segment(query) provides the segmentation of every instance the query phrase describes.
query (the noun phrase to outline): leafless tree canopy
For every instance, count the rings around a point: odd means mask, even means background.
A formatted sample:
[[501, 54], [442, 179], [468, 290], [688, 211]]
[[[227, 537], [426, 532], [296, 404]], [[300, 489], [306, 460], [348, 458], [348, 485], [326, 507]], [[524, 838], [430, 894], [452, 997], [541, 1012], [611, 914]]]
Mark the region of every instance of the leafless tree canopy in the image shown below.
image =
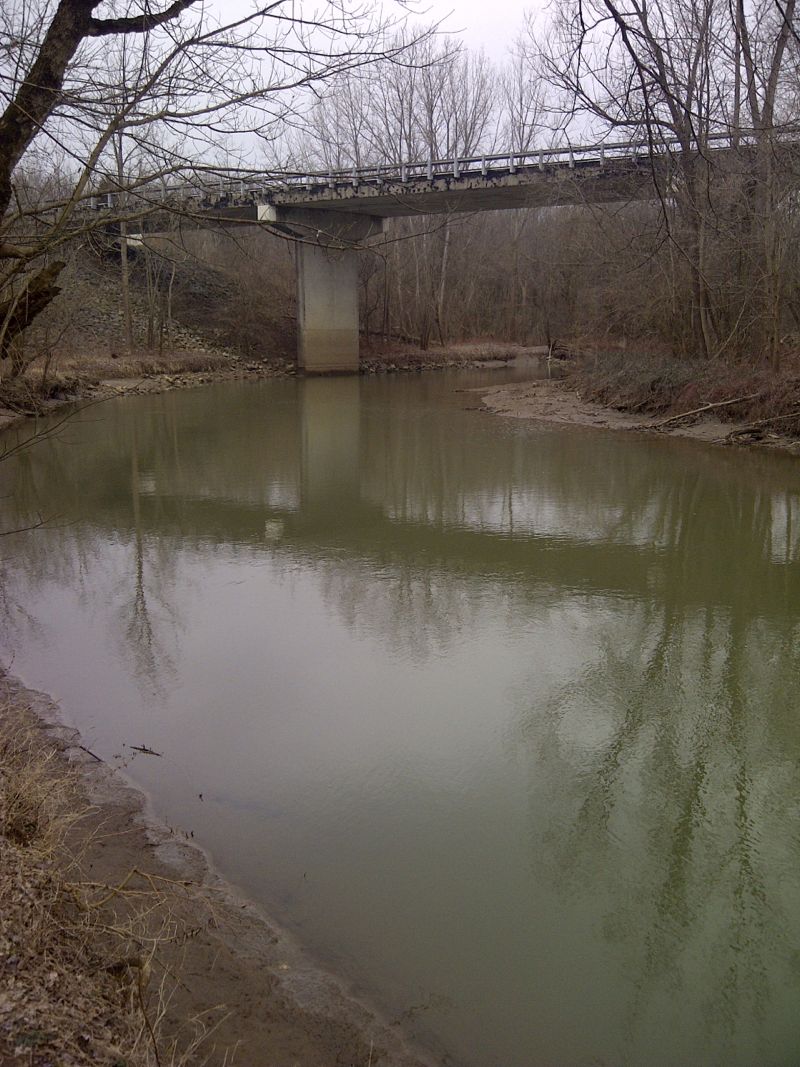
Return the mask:
[[341, 73], [382, 59], [393, 60], [406, 43], [391, 43], [406, 14], [400, 5], [394, 18], [380, 18], [362, 0], [326, 0], [305, 4], [276, 0], [227, 21], [198, 0], [94, 2], [90, 0], [10, 0], [0, 12], [0, 84], [3, 96], [0, 132], [0, 355], [11, 356], [15, 340], [56, 293], [62, 253], [94, 224], [80, 208], [87, 195], [101, 187], [123, 190], [140, 189], [199, 163], [229, 163], [262, 155], [258, 146], [281, 137], [303, 112], [303, 96]]

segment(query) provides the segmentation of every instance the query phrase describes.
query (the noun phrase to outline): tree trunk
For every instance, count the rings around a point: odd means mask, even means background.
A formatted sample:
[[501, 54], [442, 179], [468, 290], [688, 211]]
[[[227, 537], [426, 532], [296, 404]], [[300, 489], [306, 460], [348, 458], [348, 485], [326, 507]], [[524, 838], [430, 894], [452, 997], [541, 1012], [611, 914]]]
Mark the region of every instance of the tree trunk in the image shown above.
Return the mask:
[[443, 247], [436, 309], [437, 321], [440, 343], [445, 346], [447, 333], [444, 315], [450, 238], [450, 228], [449, 221], [445, 221], [444, 228]]
[[66, 264], [62, 261], [54, 261], [31, 277], [21, 293], [0, 303], [0, 359], [12, 358], [12, 377], [20, 373], [25, 364], [14, 356], [16, 340], [31, 324], [62, 290], [55, 282]]
[[127, 238], [127, 224], [124, 220], [119, 223], [120, 241], [120, 291], [122, 308], [125, 343], [129, 351], [133, 346], [133, 328], [130, 298], [128, 245]]

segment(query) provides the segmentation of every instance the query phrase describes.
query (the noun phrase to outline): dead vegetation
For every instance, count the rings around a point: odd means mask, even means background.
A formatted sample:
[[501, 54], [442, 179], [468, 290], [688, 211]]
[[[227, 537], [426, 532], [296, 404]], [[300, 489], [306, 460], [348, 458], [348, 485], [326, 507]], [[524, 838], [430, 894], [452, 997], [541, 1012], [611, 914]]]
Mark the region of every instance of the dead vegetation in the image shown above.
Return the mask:
[[181, 946], [192, 938], [209, 905], [194, 885], [131, 869], [119, 883], [107, 883], [88, 869], [86, 848], [105, 833], [103, 823], [86, 799], [78, 772], [66, 761], [62, 743], [34, 720], [28, 710], [5, 698], [0, 709], [0, 1064], [23, 1063], [32, 1067], [81, 1067], [88, 1064], [112, 1067], [162, 1067], [206, 1061], [195, 1056], [198, 1044], [214, 1026], [214, 1013], [194, 1019], [180, 1029], [168, 1018], [171, 992], [180, 980], [175, 970]]
[[791, 436], [800, 436], [800, 352], [786, 353], [778, 369], [766, 369], [762, 363], [722, 364], [716, 361], [676, 361], [665, 353], [618, 352], [602, 352], [586, 359], [571, 373], [571, 379], [583, 398], [621, 411], [645, 415], [664, 415], [663, 425], [682, 419], [697, 419], [709, 414], [723, 422], [737, 424], [734, 435], [757, 437], [768, 432]]

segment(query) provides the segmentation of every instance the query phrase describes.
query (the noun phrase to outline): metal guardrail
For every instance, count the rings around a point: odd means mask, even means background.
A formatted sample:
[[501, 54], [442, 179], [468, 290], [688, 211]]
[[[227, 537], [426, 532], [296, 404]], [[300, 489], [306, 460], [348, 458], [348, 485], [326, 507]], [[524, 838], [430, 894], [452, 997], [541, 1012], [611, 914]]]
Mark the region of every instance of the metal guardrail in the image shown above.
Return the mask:
[[[202, 165], [192, 169], [193, 179], [176, 182], [147, 183], [132, 190], [106, 192], [85, 197], [94, 209], [115, 208], [122, 198], [144, 201], [154, 207], [175, 200], [226, 203], [233, 205], [269, 202], [282, 193], [326, 187], [333, 190], [340, 186], [380, 188], [384, 185], [472, 177], [491, 177], [523, 171], [572, 170], [590, 166], [602, 168], [608, 163], [640, 162], [672, 154], [683, 147], [677, 139], [667, 139], [656, 144], [640, 141], [618, 142], [452, 158], [319, 171], [257, 171], [238, 168], [220, 168]], [[709, 145], [714, 152], [743, 148], [755, 143], [753, 131], [741, 131], [735, 139], [728, 132], [707, 136], [702, 151]], [[800, 130], [792, 127], [781, 131], [780, 143], [800, 143]]]

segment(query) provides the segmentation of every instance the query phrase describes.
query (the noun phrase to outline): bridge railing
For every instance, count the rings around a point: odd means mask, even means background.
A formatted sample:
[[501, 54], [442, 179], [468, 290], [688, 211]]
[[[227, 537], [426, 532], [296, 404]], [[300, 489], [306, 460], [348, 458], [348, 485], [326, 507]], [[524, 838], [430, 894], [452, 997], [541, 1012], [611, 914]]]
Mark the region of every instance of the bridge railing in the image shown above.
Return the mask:
[[[493, 172], [513, 173], [518, 170], [576, 168], [589, 165], [602, 167], [607, 161], [633, 161], [670, 154], [683, 149], [682, 144], [676, 137], [654, 141], [599, 142], [591, 145], [559, 147], [441, 159], [314, 171], [288, 176], [284, 179], [287, 185], [305, 185], [396, 182], [476, 175], [487, 176]], [[689, 150], [700, 152], [711, 146], [712, 150], [739, 148], [756, 143], [754, 131], [742, 130], [734, 136], [728, 131], [708, 135], [701, 146], [695, 143]], [[787, 127], [780, 131], [780, 143], [796, 142], [800, 135], [800, 127]]]
[[[602, 142], [586, 146], [570, 146], [401, 163], [390, 163], [330, 170], [304, 171], [258, 171], [241, 168], [222, 168], [202, 165], [194, 168], [191, 176], [180, 182], [163, 182], [139, 187], [134, 193], [110, 191], [87, 197], [93, 208], [115, 208], [122, 198], [132, 196], [155, 207], [177, 200], [237, 204], [266, 202], [278, 195], [296, 190], [326, 187], [394, 184], [445, 178], [483, 177], [535, 170], [540, 171], [604, 167], [606, 163], [636, 162], [673, 153], [683, 148], [678, 139], [663, 139], [657, 143], [644, 141]], [[709, 146], [715, 151], [754, 144], [754, 135], [745, 129], [734, 139], [729, 132], [708, 135], [701, 150]], [[796, 143], [800, 138], [800, 128], [788, 127], [781, 131], [781, 143]]]

